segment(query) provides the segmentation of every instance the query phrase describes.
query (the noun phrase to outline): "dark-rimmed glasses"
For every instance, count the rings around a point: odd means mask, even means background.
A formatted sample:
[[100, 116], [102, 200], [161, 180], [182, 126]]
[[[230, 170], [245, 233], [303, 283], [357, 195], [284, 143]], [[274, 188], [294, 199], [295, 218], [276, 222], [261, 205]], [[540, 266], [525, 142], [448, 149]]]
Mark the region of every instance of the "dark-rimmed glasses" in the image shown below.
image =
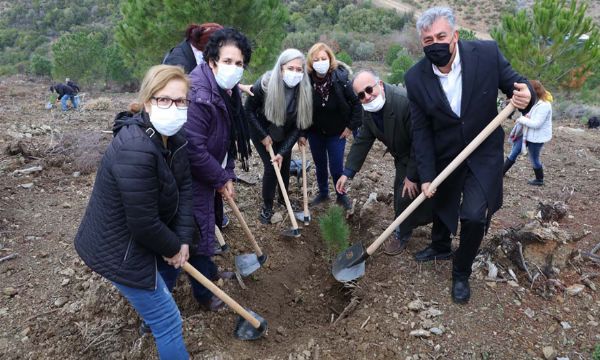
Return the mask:
[[378, 84], [378, 83], [373, 84], [375, 85], [365, 87], [364, 91], [361, 91], [357, 93], [357, 98], [358, 96], [359, 100], [363, 100], [367, 94], [371, 95], [372, 94], [374, 89]]
[[176, 99], [172, 99], [168, 97], [151, 97], [152, 100], [154, 100], [154, 104], [158, 106], [159, 108], [163, 109], [167, 109], [171, 107], [173, 103], [174, 103], [177, 109], [181, 109], [182, 110], [187, 109], [190, 102], [189, 100], [184, 98]]

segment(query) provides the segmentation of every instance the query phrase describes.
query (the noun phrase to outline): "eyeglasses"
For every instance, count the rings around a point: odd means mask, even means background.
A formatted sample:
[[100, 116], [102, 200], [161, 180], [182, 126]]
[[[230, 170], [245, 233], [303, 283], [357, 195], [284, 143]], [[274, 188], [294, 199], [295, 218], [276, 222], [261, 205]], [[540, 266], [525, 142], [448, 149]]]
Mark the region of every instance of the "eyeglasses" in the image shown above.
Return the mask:
[[378, 84], [378, 83], [373, 84], [375, 85], [365, 87], [364, 91], [361, 91], [357, 93], [359, 100], [363, 100], [367, 94], [371, 95], [373, 93], [374, 89]]
[[190, 102], [189, 100], [184, 98], [176, 99], [172, 99], [168, 97], [151, 97], [152, 100], [154, 100], [155, 105], [162, 109], [167, 109], [171, 107], [173, 103], [174, 103], [177, 108], [182, 110], [187, 109]]

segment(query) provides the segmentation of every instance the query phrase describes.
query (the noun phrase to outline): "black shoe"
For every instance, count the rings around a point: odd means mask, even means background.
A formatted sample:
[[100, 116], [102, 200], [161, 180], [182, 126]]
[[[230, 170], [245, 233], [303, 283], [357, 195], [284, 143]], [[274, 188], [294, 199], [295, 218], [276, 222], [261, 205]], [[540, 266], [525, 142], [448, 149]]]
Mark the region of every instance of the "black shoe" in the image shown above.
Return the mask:
[[344, 210], [348, 211], [352, 209], [352, 202], [348, 195], [347, 194], [343, 194], [341, 195], [337, 195], [336, 203], [344, 208]]
[[146, 334], [150, 334], [151, 332], [151, 330], [149, 326], [143, 321], [142, 322], [139, 329], [139, 335], [142, 336]]
[[415, 253], [414, 257], [416, 261], [422, 262], [436, 260], [446, 260], [452, 258], [452, 251], [439, 251], [435, 249], [430, 246], [426, 248], [416, 253]]
[[329, 196], [327, 195], [319, 194], [311, 200], [309, 204], [311, 205], [309, 206], [316, 206], [322, 203], [329, 201]]
[[460, 304], [465, 304], [469, 302], [470, 296], [470, 288], [468, 279], [453, 279], [452, 290], [452, 298], [455, 303]]
[[222, 229], [227, 227], [229, 225], [230, 221], [229, 217], [227, 215], [223, 214], [222, 225], [221, 227]]
[[536, 168], [533, 169], [536, 177], [534, 180], [529, 180], [528, 183], [529, 185], [540, 186], [544, 185], [544, 175], [543, 168], [535, 169]]
[[506, 173], [515, 163], [515, 161], [511, 160], [507, 157], [504, 162], [503, 169], [503, 174], [507, 174]]
[[272, 207], [270, 207], [263, 205], [259, 218], [260, 222], [263, 224], [269, 224], [271, 223], [271, 219], [273, 215], [273, 211]]

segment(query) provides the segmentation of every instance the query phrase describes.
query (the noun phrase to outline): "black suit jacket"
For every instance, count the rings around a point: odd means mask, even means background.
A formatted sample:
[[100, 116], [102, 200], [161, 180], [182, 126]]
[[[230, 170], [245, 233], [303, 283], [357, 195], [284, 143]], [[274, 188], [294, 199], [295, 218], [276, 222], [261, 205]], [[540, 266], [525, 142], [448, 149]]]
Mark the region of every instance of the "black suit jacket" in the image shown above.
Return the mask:
[[169, 65], [178, 65], [183, 67], [186, 74], [191, 73], [197, 65], [196, 59], [190, 44], [185, 40], [170, 50], [165, 56], [162, 63]]
[[[527, 112], [536, 101], [535, 92], [527, 80], [514, 71], [502, 54], [494, 41], [458, 41], [462, 71], [462, 86], [461, 117], [453, 113], [438, 78], [433, 72], [432, 63], [424, 57], [405, 74], [405, 81], [410, 102], [411, 116], [413, 126], [414, 148], [418, 171], [422, 182], [430, 182], [487, 126], [497, 114], [497, 103], [498, 89], [508, 96], [512, 96], [514, 83], [527, 83], [532, 96]], [[486, 193], [488, 211], [489, 217], [502, 206], [503, 129], [499, 127], [476, 149], [463, 165], [441, 184], [434, 199], [434, 210], [452, 232], [456, 234], [462, 188], [467, 168], [473, 173]]]

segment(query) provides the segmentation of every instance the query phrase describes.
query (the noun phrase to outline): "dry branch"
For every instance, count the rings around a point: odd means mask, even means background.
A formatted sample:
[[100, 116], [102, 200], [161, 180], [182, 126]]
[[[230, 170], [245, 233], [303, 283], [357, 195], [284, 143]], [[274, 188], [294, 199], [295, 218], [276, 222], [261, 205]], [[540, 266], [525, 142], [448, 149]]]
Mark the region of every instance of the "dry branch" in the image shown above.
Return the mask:
[[347, 316], [353, 311], [354, 311], [360, 301], [355, 297], [353, 298], [352, 298], [350, 303], [346, 306], [342, 312], [338, 317], [333, 323], [332, 326], [335, 326], [338, 322], [340, 320]]
[[8, 255], [4, 257], [0, 258], [0, 263], [16, 258], [18, 255], [18, 253], [15, 253]]

